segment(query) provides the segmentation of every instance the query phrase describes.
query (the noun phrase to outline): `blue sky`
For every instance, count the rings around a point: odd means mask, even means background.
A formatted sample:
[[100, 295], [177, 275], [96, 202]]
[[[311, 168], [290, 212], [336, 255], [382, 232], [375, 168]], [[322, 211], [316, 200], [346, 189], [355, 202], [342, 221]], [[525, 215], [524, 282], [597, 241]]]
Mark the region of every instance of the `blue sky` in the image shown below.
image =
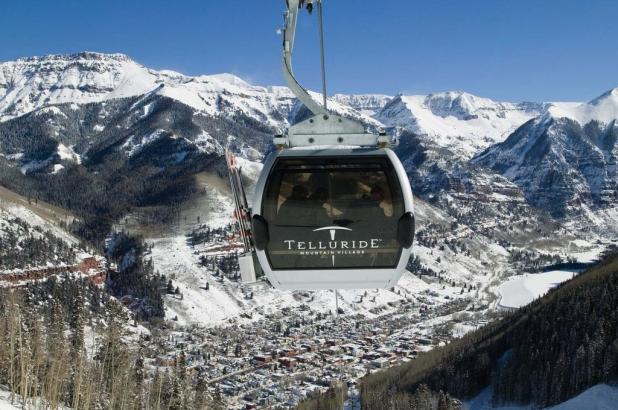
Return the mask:
[[[424, 0], [325, 0], [326, 45], [329, 93], [425, 93], [448, 90], [463, 90], [491, 98], [514, 101], [588, 100], [618, 85], [618, 37], [615, 24], [618, 13], [618, 1], [612, 0], [483, 0]], [[24, 56], [83, 51], [124, 52], [148, 67], [172, 69], [191, 75], [232, 72], [258, 85], [282, 84], [279, 61], [281, 39], [275, 32], [281, 25], [284, 0], [178, 0], [174, 1], [4, 0], [0, 2], [0, 62]], [[314, 89], [319, 89], [319, 67], [316, 17], [303, 14], [294, 65], [301, 82]]]

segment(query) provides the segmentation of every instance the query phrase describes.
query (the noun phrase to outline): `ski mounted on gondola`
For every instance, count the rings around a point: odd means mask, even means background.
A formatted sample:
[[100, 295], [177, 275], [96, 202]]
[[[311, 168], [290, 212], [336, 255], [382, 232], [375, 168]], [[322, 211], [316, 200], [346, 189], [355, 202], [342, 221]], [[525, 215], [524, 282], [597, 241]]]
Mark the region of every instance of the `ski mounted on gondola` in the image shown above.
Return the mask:
[[228, 146], [225, 151], [227, 169], [230, 186], [232, 193], [234, 204], [233, 220], [236, 226], [236, 232], [243, 244], [243, 251], [239, 256], [239, 268], [242, 282], [247, 284], [256, 282], [263, 274], [257, 262], [253, 238], [251, 231], [251, 215], [250, 208], [242, 180], [242, 170], [238, 163], [235, 155], [233, 154]]
[[[386, 288], [394, 286], [404, 272], [411, 253], [415, 225], [412, 193], [405, 170], [394, 152], [390, 149], [391, 139], [386, 135], [367, 132], [363, 124], [358, 121], [330, 113], [327, 108], [322, 26], [322, 0], [286, 0], [288, 8], [284, 15], [283, 40], [283, 73], [290, 89], [311, 112], [312, 116], [297, 124], [290, 126], [285, 134], [274, 137], [273, 142], [278, 149], [267, 158], [256, 186], [251, 217], [252, 254], [256, 256], [266, 277], [275, 288], [299, 290], [365, 288]], [[317, 7], [320, 23], [320, 41], [322, 61], [323, 104], [319, 105], [295, 78], [292, 69], [292, 57], [298, 15], [303, 6], [310, 11]]]

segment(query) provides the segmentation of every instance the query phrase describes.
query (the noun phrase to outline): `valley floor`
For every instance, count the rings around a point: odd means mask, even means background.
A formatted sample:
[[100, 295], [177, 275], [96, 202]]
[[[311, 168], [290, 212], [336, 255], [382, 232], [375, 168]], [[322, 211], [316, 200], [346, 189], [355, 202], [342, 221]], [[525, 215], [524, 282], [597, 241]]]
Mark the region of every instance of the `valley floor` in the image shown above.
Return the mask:
[[[193, 245], [187, 235], [205, 220], [212, 229], [230, 224], [231, 204], [225, 185], [215, 178], [205, 176], [199, 180], [207, 194], [190, 204], [181, 214], [179, 227], [147, 236], [155, 269], [172, 279], [180, 293], [165, 296], [166, 316], [174, 324], [173, 343], [168, 344], [168, 358], [178, 353], [179, 343], [185, 350], [210, 345], [214, 350], [209, 361], [194, 355], [191, 364], [205, 368], [213, 390], [216, 384], [233, 408], [243, 408], [248, 402], [263, 405], [296, 403], [312, 390], [323, 390], [331, 382], [354, 382], [368, 372], [413, 359], [417, 353], [445, 343], [483, 325], [501, 313], [495, 311], [498, 305], [519, 306], [544, 293], [552, 286], [571, 277], [573, 272], [520, 275], [503, 283], [509, 272], [508, 252], [500, 246], [463, 229], [443, 233], [447, 239], [470, 238], [468, 252], [415, 245], [415, 253], [423, 263], [435, 272], [442, 272], [443, 277], [417, 276], [407, 271], [393, 290], [345, 290], [339, 292], [339, 307], [344, 313], [335, 318], [335, 294], [331, 291], [299, 292], [275, 290], [266, 283], [244, 285], [200, 264], [200, 257], [214, 255], [221, 251], [220, 245], [209, 243]], [[428, 222], [449, 225], [449, 217], [429, 205], [419, 203], [418, 216]], [[577, 258], [586, 262], [597, 255], [605, 246], [582, 240], [573, 246], [582, 252]], [[260, 362], [261, 357], [270, 357], [267, 362]]]

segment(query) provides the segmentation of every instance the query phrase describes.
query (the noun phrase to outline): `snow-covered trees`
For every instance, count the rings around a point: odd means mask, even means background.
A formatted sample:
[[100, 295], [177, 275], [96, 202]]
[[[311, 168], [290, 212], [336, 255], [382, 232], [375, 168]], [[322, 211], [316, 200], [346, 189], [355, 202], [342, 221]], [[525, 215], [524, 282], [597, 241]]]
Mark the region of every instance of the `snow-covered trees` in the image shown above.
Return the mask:
[[48, 262], [60, 265], [64, 264], [68, 265], [75, 263], [75, 251], [74, 247], [52, 233], [37, 226], [31, 226], [25, 221], [19, 218], [12, 218], [4, 221], [4, 226], [0, 227], [0, 270], [23, 269], [45, 267]]
[[144, 260], [143, 255], [145, 246], [140, 238], [122, 233], [117, 233], [110, 243], [114, 245], [107, 250], [107, 257], [117, 265], [117, 271], [110, 270], [108, 277], [107, 287], [111, 294], [119, 298], [127, 297], [132, 299], [126, 301], [129, 306], [141, 320], [148, 320], [154, 317], [164, 318], [164, 308], [162, 294], [167, 291], [170, 284], [164, 277], [154, 273], [153, 265], [151, 260]]
[[[149, 372], [141, 346], [128, 341], [128, 323], [127, 312], [118, 301], [100, 296], [105, 302], [95, 308], [87, 302], [93, 300], [91, 293], [103, 291], [84, 280], [76, 280], [66, 277], [60, 282], [50, 280], [42, 284], [16, 290], [0, 289], [0, 385], [5, 385], [11, 393], [14, 404], [29, 408], [41, 407], [57, 408], [64, 406], [77, 410], [97, 408], [121, 409], [207, 409], [216, 408], [207, 392], [204, 379], [194, 378], [188, 369], [181, 353], [173, 372], [161, 373]], [[49, 297], [45, 290], [50, 290], [55, 297]], [[85, 320], [86, 310], [90, 320]]]

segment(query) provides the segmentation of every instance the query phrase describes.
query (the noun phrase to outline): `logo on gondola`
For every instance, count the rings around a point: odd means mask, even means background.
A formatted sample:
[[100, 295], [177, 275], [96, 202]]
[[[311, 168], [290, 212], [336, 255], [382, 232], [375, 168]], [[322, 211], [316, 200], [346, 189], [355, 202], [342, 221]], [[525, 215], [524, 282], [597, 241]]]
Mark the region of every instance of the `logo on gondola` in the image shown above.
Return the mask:
[[290, 251], [294, 250], [299, 251], [299, 254], [305, 256], [331, 256], [333, 266], [335, 266], [335, 256], [338, 255], [364, 255], [367, 249], [375, 249], [380, 248], [380, 244], [384, 240], [374, 238], [366, 240], [336, 240], [337, 231], [346, 231], [350, 232], [354, 230], [349, 228], [338, 226], [328, 226], [311, 230], [314, 232], [328, 231], [330, 236], [330, 241], [308, 241], [286, 240], [283, 241], [287, 246]]
[[315, 232], [329, 230], [332, 242], [333, 240], [334, 242], [336, 231], [339, 230], [352, 231], [352, 229], [338, 226], [326, 226], [328, 227], [324, 227], [313, 230], [313, 232]]
[[[337, 226], [326, 226], [328, 227], [324, 227], [313, 230], [313, 232], [323, 231], [328, 230], [330, 233], [331, 241], [335, 241], [335, 237], [337, 230], [353, 231], [351, 230], [353, 229]], [[332, 261], [332, 265], [335, 266], [335, 255], [333, 254], [331, 255]]]

